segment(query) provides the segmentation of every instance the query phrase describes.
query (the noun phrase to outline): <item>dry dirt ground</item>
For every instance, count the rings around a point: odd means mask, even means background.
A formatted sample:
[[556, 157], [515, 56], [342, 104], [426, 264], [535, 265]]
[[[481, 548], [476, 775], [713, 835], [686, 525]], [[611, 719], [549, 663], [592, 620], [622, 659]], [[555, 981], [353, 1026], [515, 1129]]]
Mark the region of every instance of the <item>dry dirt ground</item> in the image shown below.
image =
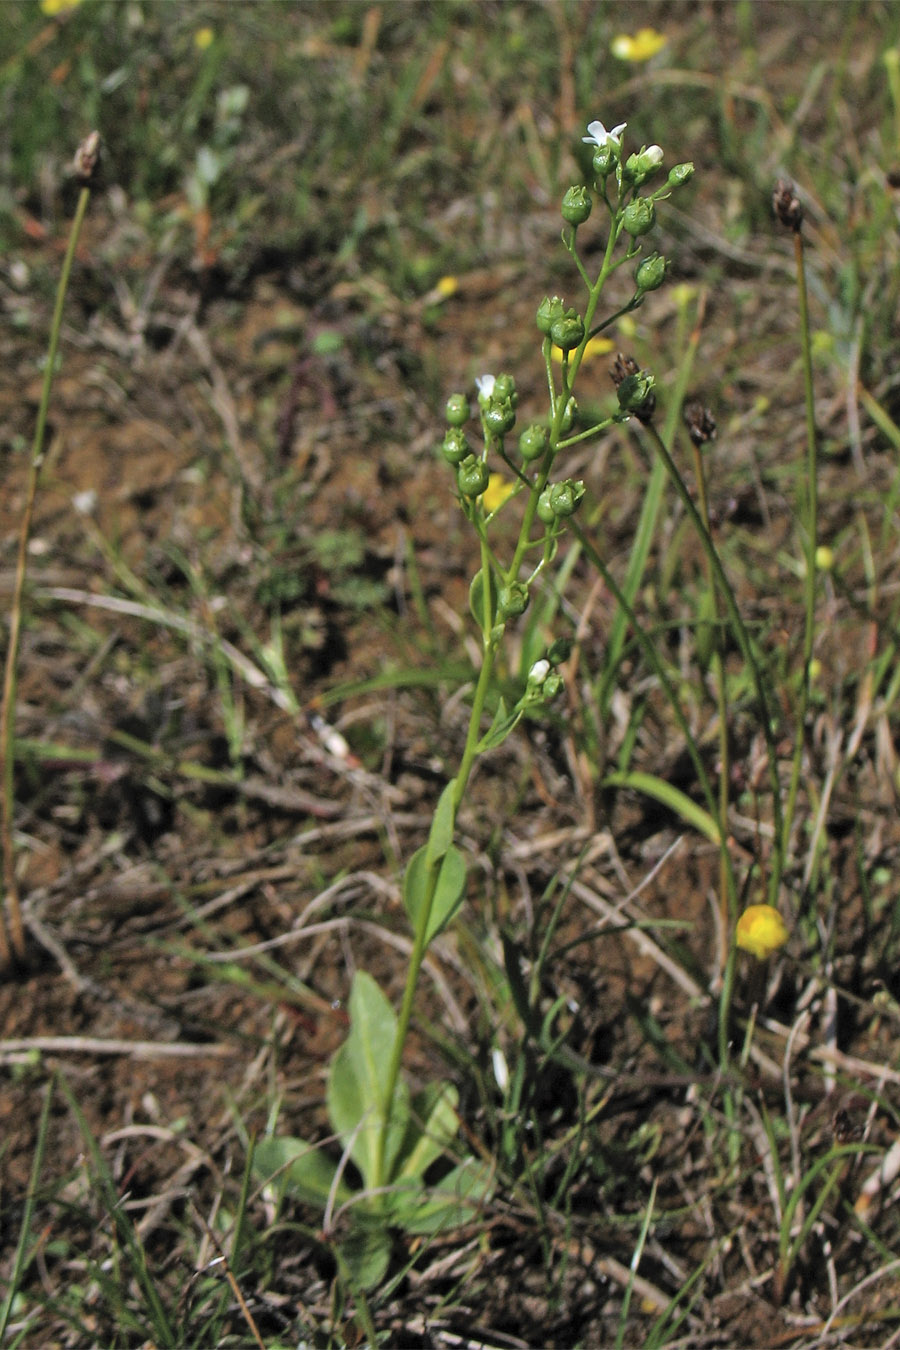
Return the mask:
[[[27, 900], [30, 962], [0, 986], [0, 1260], [8, 1264], [32, 1164], [36, 1124], [54, 1071], [65, 1075], [164, 1280], [189, 1279], [182, 1234], [241, 1171], [247, 1138], [281, 1101], [280, 1129], [309, 1137], [324, 1133], [323, 1087], [328, 1058], [347, 1030], [342, 1006], [356, 965], [370, 970], [395, 1001], [402, 987], [405, 932], [397, 885], [400, 864], [423, 839], [447, 767], [458, 753], [466, 709], [454, 696], [466, 653], [471, 543], [435, 450], [443, 398], [482, 370], [532, 361], [531, 314], [543, 291], [529, 259], [557, 234], [549, 211], [513, 241], [509, 260], [460, 277], [456, 295], [402, 303], [363, 278], [339, 275], [316, 260], [267, 255], [237, 283], [204, 266], [185, 271], [149, 255], [122, 199], [111, 191], [93, 203], [70, 293], [31, 551], [16, 730], [25, 747], [15, 770], [21, 891]], [[563, 728], [529, 726], [479, 772], [461, 827], [473, 863], [471, 932], [519, 919], [556, 874], [582, 860], [564, 936], [579, 937], [643, 882], [628, 915], [673, 920], [685, 967], [702, 979], [717, 922], [708, 900], [718, 858], [664, 813], [632, 798], [601, 799], [580, 771]], [[696, 1203], [692, 1175], [706, 1167], [688, 1069], [715, 1032], [708, 1015], [626, 936], [604, 936], [602, 946], [581, 942], [555, 976], [580, 1010], [572, 1047], [592, 1064], [623, 1069], [602, 1113], [606, 1165], [657, 1176], [663, 1206], [683, 1206], [680, 1226], [647, 1253], [654, 1286], [673, 1292], [709, 1250], [710, 1225], [740, 1235], [767, 1193], [759, 1177]], [[614, 1333], [621, 1292], [610, 1261], [628, 1262], [634, 1233], [619, 1236], [581, 1173], [575, 1239], [559, 1237], [560, 1286], [551, 1291], [525, 1215], [510, 1202], [459, 1247], [485, 1242], [470, 1289], [442, 1334], [424, 1325], [439, 1278], [413, 1286], [384, 1315], [394, 1345], [444, 1344], [470, 1320], [485, 1345], [602, 1344]], [[899, 844], [889, 727], [876, 726], [831, 803], [830, 874], [840, 891], [837, 983], [858, 998], [894, 981], [891, 890], [867, 895], [863, 878], [895, 868]], [[2, 280], [0, 419], [4, 427], [3, 585], [8, 597], [40, 382], [50, 292], [20, 272]], [[725, 1245], [693, 1339], [714, 1346], [787, 1344], [803, 1335], [795, 1304], [777, 1308], [763, 1279], [768, 1255]], [[105, 1220], [84, 1186], [84, 1137], [60, 1093], [54, 1094], [43, 1185], [62, 1185], [32, 1277], [48, 1292]], [[895, 469], [882, 444], [867, 436], [864, 481], [839, 445], [840, 392], [821, 411], [836, 447], [823, 478], [824, 519], [835, 533], [887, 492]], [[423, 1007], [486, 1063], [492, 1037], [465, 969], [477, 949], [465, 936], [442, 951], [437, 983], [424, 982]], [[266, 1335], [277, 1336], [303, 1306], [324, 1324], [329, 1306], [327, 1259], [297, 1240], [253, 1310]], [[604, 539], [611, 558], [627, 558], [640, 445], [620, 435], [572, 469], [610, 487]], [[874, 622], [850, 584], [834, 594], [819, 655], [832, 688], [857, 667]], [[722, 490], [721, 512], [772, 550], [791, 533], [782, 487], [744, 480], [743, 496]], [[896, 1027], [842, 1002], [842, 1050], [874, 1064], [891, 1064]], [[682, 765], [663, 709], [649, 705], [640, 766], [679, 781]], [[779, 363], [771, 351], [734, 386], [737, 458], [753, 432], [748, 409]], [[778, 312], [785, 277], [764, 245], [733, 268], [754, 275], [759, 306]], [[829, 1128], [820, 1074], [806, 1059], [793, 1085], [811, 1139]], [[707, 363], [740, 344], [721, 295], [710, 300]], [[56, 274], [63, 230], [22, 250], [31, 278]], [[794, 1018], [805, 980], [794, 968], [771, 989], [770, 1015]], [[264, 665], [278, 611], [295, 707]], [[579, 601], [598, 649], [613, 602], [584, 583]], [[575, 1112], [567, 1081], [536, 1084], [533, 1110]], [[823, 702], [810, 743], [826, 775], [837, 713]], [[796, 649], [799, 615], [772, 622], [777, 593], [757, 615], [787, 652]], [[330, 705], [328, 691], [381, 674], [391, 665], [408, 676]], [[734, 763], [751, 776], [759, 743], [751, 724], [735, 726]], [[408, 1059], [411, 1075], [443, 1071], [433, 1038], [421, 1036]], [[50, 1315], [33, 1344], [87, 1344]], [[687, 239], [679, 264], [685, 277], [704, 265], [701, 243]], [[461, 1101], [466, 1128], [478, 1133], [482, 1109], [474, 1088]], [[804, 1308], [817, 1307], [815, 1263], [798, 1277]], [[831, 1248], [850, 1267], [856, 1249], [838, 1222]], [[767, 433], [798, 442], [797, 406]], [[84, 1312], [99, 1345], [111, 1337], [100, 1305]], [[659, 1309], [635, 1304], [634, 1345]], [[782, 1088], [761, 1078], [751, 1090], [778, 1103]], [[756, 823], [748, 819], [735, 849], [754, 849]], [[875, 1138], [887, 1143], [892, 1119], [882, 1110]], [[675, 323], [671, 303], [659, 297], [660, 326]], [[484, 326], [488, 308], [502, 310], [505, 325]], [[314, 350], [323, 331], [341, 340]], [[338, 727], [350, 753], [327, 736]]]

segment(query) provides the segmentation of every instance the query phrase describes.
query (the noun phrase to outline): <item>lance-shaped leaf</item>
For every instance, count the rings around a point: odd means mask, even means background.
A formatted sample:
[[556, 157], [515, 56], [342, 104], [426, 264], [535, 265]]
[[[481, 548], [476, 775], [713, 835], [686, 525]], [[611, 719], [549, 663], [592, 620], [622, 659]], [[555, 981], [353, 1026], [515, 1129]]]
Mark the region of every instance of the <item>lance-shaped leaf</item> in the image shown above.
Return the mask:
[[354, 977], [349, 1002], [351, 1033], [333, 1058], [327, 1086], [327, 1103], [330, 1118], [344, 1146], [359, 1169], [367, 1187], [377, 1184], [381, 1134], [386, 1131], [384, 1158], [385, 1176], [389, 1176], [409, 1119], [409, 1091], [402, 1079], [398, 1080], [392, 1103], [387, 1101], [388, 1077], [397, 1031], [397, 1018], [389, 1002], [372, 977], [359, 970]]
[[[444, 929], [454, 916], [464, 897], [466, 878], [466, 865], [463, 856], [452, 843], [443, 856], [437, 876], [427, 925], [426, 945]], [[404, 904], [414, 932], [418, 932], [428, 900], [430, 873], [427, 844], [414, 854], [408, 863], [403, 884], [403, 896]]]

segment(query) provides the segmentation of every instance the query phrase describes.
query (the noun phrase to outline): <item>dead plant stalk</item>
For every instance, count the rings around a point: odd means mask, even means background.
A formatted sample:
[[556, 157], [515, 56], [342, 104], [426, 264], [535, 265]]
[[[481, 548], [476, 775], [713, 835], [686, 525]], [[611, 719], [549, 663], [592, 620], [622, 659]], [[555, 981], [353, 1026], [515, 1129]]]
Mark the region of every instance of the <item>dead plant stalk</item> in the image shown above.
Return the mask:
[[14, 730], [18, 656], [23, 619], [23, 601], [28, 549], [43, 458], [47, 418], [60, 334], [63, 308], [76, 247], [91, 194], [89, 183], [96, 166], [100, 138], [92, 132], [76, 154], [76, 170], [83, 182], [74, 217], [59, 282], [51, 325], [41, 398], [30, 459], [24, 506], [20, 526], [0, 713], [0, 764], [2, 768], [2, 788], [0, 792], [0, 838], [5, 886], [0, 934], [0, 969], [23, 963], [25, 958], [25, 933], [15, 868], [14, 824], [14, 771], [15, 751]]

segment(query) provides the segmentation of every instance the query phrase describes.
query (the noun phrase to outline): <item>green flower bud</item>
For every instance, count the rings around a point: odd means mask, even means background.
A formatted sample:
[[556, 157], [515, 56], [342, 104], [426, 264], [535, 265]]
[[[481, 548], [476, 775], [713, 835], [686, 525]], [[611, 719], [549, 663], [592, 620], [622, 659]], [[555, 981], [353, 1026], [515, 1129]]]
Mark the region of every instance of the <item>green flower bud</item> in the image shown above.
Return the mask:
[[523, 460], [530, 462], [542, 458], [549, 447], [549, 433], [547, 428], [538, 423], [531, 423], [520, 435], [518, 445], [520, 454]]
[[546, 701], [550, 701], [557, 697], [564, 687], [564, 683], [562, 677], [555, 672], [550, 672], [544, 680], [541, 690], [543, 696]]
[[498, 599], [499, 611], [499, 616], [503, 619], [520, 616], [528, 606], [530, 597], [527, 586], [518, 582], [513, 582], [509, 586], [501, 588]]
[[583, 339], [585, 330], [583, 320], [576, 310], [568, 308], [562, 316], [554, 321], [551, 327], [550, 333], [551, 341], [565, 353], [578, 347]]
[[620, 408], [623, 412], [636, 414], [643, 411], [652, 395], [654, 384], [653, 376], [646, 372], [640, 371], [636, 373], [627, 374], [617, 386], [617, 395]]
[[568, 517], [574, 514], [585, 492], [583, 482], [568, 479], [545, 487], [538, 500], [537, 513], [539, 518], [545, 525], [553, 525], [558, 519]]
[[556, 666], [568, 660], [574, 644], [572, 639], [567, 637], [561, 637], [554, 640], [547, 653], [547, 658], [552, 666]]
[[576, 421], [578, 410], [577, 403], [574, 397], [570, 397], [567, 402], [561, 418], [560, 427], [562, 433], [567, 434], [571, 431]]
[[553, 526], [556, 522], [556, 513], [551, 503], [551, 489], [548, 485], [541, 493], [538, 500], [537, 509], [537, 514], [542, 523], [548, 526]]
[[572, 186], [566, 191], [561, 204], [561, 214], [566, 222], [576, 227], [586, 221], [590, 216], [593, 203], [590, 195], [584, 187]]
[[465, 395], [458, 393], [450, 395], [447, 401], [445, 411], [446, 420], [450, 427], [458, 428], [464, 425], [469, 416], [469, 403]]
[[620, 158], [620, 147], [614, 140], [610, 139], [594, 151], [592, 159], [592, 171], [597, 179], [605, 179], [615, 168]]
[[652, 200], [638, 197], [629, 203], [623, 214], [623, 227], [627, 233], [636, 238], [645, 234], [654, 226], [656, 213], [655, 206]]
[[509, 401], [514, 408], [517, 403], [517, 392], [514, 377], [502, 372], [495, 380], [493, 398], [499, 401]]
[[634, 275], [635, 282], [638, 290], [642, 292], [652, 291], [660, 287], [665, 279], [667, 267], [666, 259], [658, 254], [653, 254], [642, 261], [637, 268]]
[[471, 454], [471, 447], [464, 433], [460, 428], [451, 426], [447, 431], [441, 445], [441, 453], [447, 464], [458, 465]]
[[685, 162], [674, 166], [669, 172], [667, 182], [668, 186], [673, 187], [677, 187], [688, 181], [694, 175], [694, 166], [692, 162]]
[[630, 156], [624, 165], [623, 181], [638, 187], [655, 173], [662, 163], [664, 156], [662, 149], [657, 144], [650, 147], [643, 147], [641, 151]]
[[474, 498], [480, 496], [488, 486], [489, 478], [489, 472], [486, 464], [472, 454], [457, 467], [457, 485], [461, 495]]
[[539, 306], [536, 316], [536, 323], [538, 328], [545, 336], [549, 336], [553, 322], [564, 314], [564, 301], [555, 295], [553, 298], [545, 297]]
[[496, 436], [502, 436], [512, 429], [515, 424], [515, 411], [510, 401], [499, 401], [492, 399], [489, 405], [482, 411], [482, 419], [486, 430]]
[[584, 482], [568, 479], [553, 485], [550, 489], [550, 505], [556, 517], [569, 517], [574, 514], [580, 501], [584, 494]]

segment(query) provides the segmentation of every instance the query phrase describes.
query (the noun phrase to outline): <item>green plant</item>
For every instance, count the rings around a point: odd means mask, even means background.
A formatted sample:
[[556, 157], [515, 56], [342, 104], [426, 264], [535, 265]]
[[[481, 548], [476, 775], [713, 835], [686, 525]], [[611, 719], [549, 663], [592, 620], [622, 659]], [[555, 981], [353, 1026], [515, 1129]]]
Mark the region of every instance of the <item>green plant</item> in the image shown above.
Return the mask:
[[[621, 146], [624, 124], [610, 131], [593, 121], [584, 140], [592, 149], [592, 184], [609, 217], [607, 241], [596, 278], [590, 278], [576, 246], [577, 230], [590, 218], [594, 199], [585, 187], [571, 187], [563, 197], [564, 243], [588, 292], [583, 312], [549, 295], [539, 305], [536, 317], [549, 393], [547, 420], [528, 424], [511, 447], [518, 397], [511, 375], [485, 375], [477, 381], [481, 447], [472, 446], [465, 429], [471, 415], [467, 397], [457, 393], [448, 398], [441, 454], [455, 478], [459, 504], [478, 541], [481, 563], [470, 584], [470, 610], [481, 636], [481, 664], [473, 692], [466, 739], [457, 770], [440, 795], [426, 843], [409, 860], [403, 877], [403, 901], [415, 938], [398, 1016], [365, 971], [356, 974], [350, 999], [351, 1034], [332, 1062], [328, 1090], [329, 1115], [344, 1149], [344, 1162], [338, 1165], [309, 1143], [281, 1139], [261, 1145], [256, 1166], [284, 1170], [287, 1188], [330, 1213], [336, 1203], [347, 1206], [354, 1221], [353, 1239], [339, 1248], [356, 1284], [368, 1287], [382, 1280], [389, 1261], [391, 1228], [414, 1232], [456, 1221], [489, 1190], [489, 1175], [472, 1159], [464, 1159], [426, 1200], [421, 1192], [423, 1174], [455, 1134], [455, 1096], [449, 1085], [431, 1084], [411, 1100], [400, 1070], [421, 968], [428, 947], [453, 919], [466, 892], [466, 863], [455, 841], [457, 816], [477, 759], [503, 744], [523, 719], [553, 702], [563, 683], [557, 668], [569, 657], [571, 642], [556, 640], [531, 666], [516, 702], [510, 708], [497, 687], [497, 666], [508, 626], [526, 612], [584, 496], [584, 483], [559, 475], [558, 464], [567, 450], [632, 417], [649, 422], [655, 402], [652, 376], [632, 365], [619, 363], [615, 409], [583, 426], [573, 392], [587, 345], [621, 316], [636, 309], [665, 281], [666, 263], [657, 253], [642, 258], [643, 240], [655, 223], [656, 205], [692, 177], [692, 164], [675, 165], [660, 188], [647, 189], [663, 162], [663, 150], [655, 144], [625, 158]], [[631, 297], [606, 317], [600, 317], [600, 300], [613, 275], [628, 262], [636, 263]], [[522, 506], [516, 538], [505, 561], [494, 549], [491, 525], [518, 498]], [[363, 1187], [355, 1196], [342, 1177], [348, 1158], [360, 1169]], [[685, 800], [680, 803], [691, 819], [699, 817]], [[554, 353], [561, 359], [558, 380], [554, 368]], [[511, 477], [491, 470], [499, 463]]]

